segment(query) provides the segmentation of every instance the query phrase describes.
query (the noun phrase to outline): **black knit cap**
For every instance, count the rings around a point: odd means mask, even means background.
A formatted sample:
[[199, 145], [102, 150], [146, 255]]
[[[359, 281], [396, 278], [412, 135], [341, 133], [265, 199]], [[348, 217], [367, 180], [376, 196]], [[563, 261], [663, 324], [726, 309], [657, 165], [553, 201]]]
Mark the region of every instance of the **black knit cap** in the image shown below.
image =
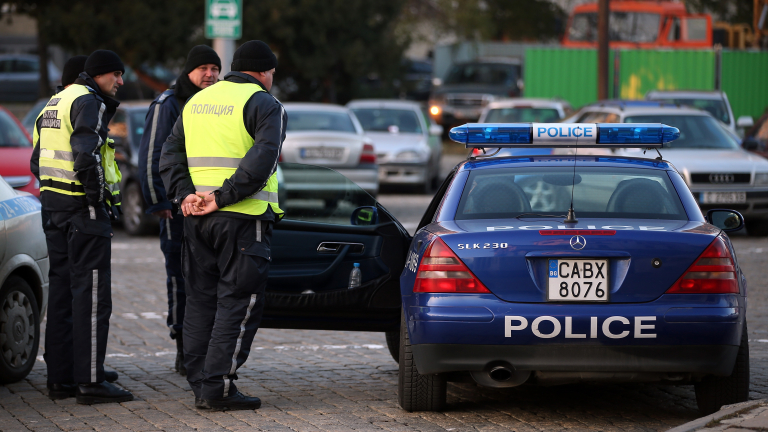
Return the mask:
[[108, 50], [96, 50], [90, 55], [85, 63], [84, 71], [90, 76], [93, 77], [103, 74], [118, 71], [125, 73], [125, 67], [118, 55], [112, 51]]
[[73, 84], [78, 77], [80, 73], [84, 71], [86, 61], [89, 57], [84, 55], [80, 55], [68, 59], [64, 66], [61, 79], [61, 85], [66, 87], [68, 85]]
[[197, 45], [191, 49], [187, 57], [187, 59], [183, 69], [183, 73], [187, 74], [201, 65], [210, 64], [214, 64], [221, 69], [221, 61], [218, 55], [211, 47], [204, 45]]
[[233, 60], [231, 66], [231, 71], [263, 72], [277, 67], [277, 59], [275, 55], [266, 43], [258, 40], [253, 40], [245, 43], [236, 50], [233, 56]]

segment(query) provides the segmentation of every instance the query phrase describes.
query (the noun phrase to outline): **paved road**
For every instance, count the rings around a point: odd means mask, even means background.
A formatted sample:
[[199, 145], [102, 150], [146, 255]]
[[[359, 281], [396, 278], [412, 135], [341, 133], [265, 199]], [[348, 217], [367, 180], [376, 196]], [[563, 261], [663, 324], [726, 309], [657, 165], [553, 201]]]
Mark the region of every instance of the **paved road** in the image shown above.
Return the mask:
[[[196, 410], [185, 380], [172, 371], [175, 348], [165, 329], [164, 269], [156, 237], [131, 238], [118, 231], [113, 242], [113, 290], [114, 306], [106, 364], [121, 374], [119, 384], [132, 391], [138, 400], [129, 403], [88, 406], [76, 405], [73, 399], [52, 402], [45, 395], [45, 367], [41, 357], [26, 381], [0, 387], [0, 431], [32, 430], [93, 430], [174, 431], [178, 430], [363, 431], [460, 431], [617, 430], [664, 430], [699, 417], [691, 386], [631, 385], [574, 385], [555, 387], [526, 387], [498, 390], [481, 388], [471, 384], [449, 384], [448, 409], [442, 413], [405, 413], [396, 404], [397, 365], [389, 356], [382, 333], [311, 331], [264, 329], [257, 333], [249, 360], [239, 371], [238, 385], [243, 392], [261, 397], [264, 405], [258, 411], [217, 413]], [[768, 280], [762, 273], [768, 265], [768, 240], [734, 236], [740, 262], [746, 270], [750, 283], [749, 319], [751, 344], [752, 398], [768, 398]], [[384, 194], [380, 201], [408, 226], [414, 228], [430, 196]]]

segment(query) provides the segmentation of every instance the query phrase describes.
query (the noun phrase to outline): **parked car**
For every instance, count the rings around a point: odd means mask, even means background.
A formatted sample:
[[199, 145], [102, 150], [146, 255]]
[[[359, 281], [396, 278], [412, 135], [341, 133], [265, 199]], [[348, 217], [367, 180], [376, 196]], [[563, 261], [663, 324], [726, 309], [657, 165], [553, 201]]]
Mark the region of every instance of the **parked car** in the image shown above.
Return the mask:
[[735, 120], [728, 98], [725, 92], [719, 91], [670, 91], [654, 90], [649, 92], [645, 95], [646, 100], [656, 100], [678, 105], [686, 105], [709, 112], [712, 116], [719, 120], [735, 133], [737, 132], [737, 128], [748, 128], [753, 126], [753, 119], [749, 116], [742, 116]]
[[[11, 102], [31, 102], [38, 99], [38, 94], [40, 70], [39, 57], [35, 55], [17, 54], [5, 54], [0, 56], [0, 101]], [[61, 71], [49, 60], [48, 67], [49, 85], [52, 91], [60, 83]]]
[[116, 159], [122, 174], [121, 187], [122, 202], [121, 206], [122, 210], [121, 222], [125, 231], [130, 235], [142, 235], [150, 233], [157, 229], [158, 220], [155, 216], [146, 213], [147, 207], [142, 192], [138, 176], [138, 153], [141, 137], [144, 131], [145, 119], [151, 101], [122, 102], [118, 108], [109, 125], [109, 137], [115, 140], [116, 152]]
[[40, 328], [47, 309], [49, 284], [48, 277], [49, 260], [45, 236], [42, 226], [41, 207], [39, 200], [28, 193], [12, 189], [5, 180], [0, 179], [0, 214], [2, 218], [0, 225], [0, 385], [21, 380], [28, 375], [35, 363], [40, 343]]
[[513, 59], [487, 59], [472, 62], [456, 64], [452, 66], [444, 80], [434, 80], [434, 86], [429, 101], [429, 111], [433, 119], [439, 124], [447, 128], [460, 123], [473, 122], [477, 120], [486, 106], [495, 100], [520, 96], [522, 91], [521, 64], [519, 60]]
[[0, 107], [0, 174], [11, 187], [39, 197], [39, 183], [32, 173], [30, 167], [30, 161], [33, 149], [30, 136], [15, 116], [4, 108]]
[[[655, 106], [647, 104], [627, 105], [605, 103], [600, 106], [590, 106], [583, 109], [578, 116], [577, 123], [663, 123], [680, 129], [681, 137], [661, 151], [663, 158], [676, 166], [693, 192], [702, 211], [718, 208], [727, 208], [742, 212], [749, 235], [768, 236], [768, 160], [744, 150], [728, 128], [705, 111], [683, 106]], [[619, 154], [638, 155], [639, 150], [628, 151]]]
[[[315, 103], [284, 103], [289, 119], [286, 131], [286, 138], [282, 146], [281, 161], [286, 162], [324, 166], [336, 170], [374, 196], [378, 193], [379, 186], [378, 171], [373, 141], [365, 135], [363, 129], [355, 115], [348, 108], [336, 105]], [[286, 182], [292, 181], [286, 177]]]
[[367, 136], [373, 141], [379, 170], [379, 184], [403, 184], [414, 185], [426, 194], [440, 183], [440, 162], [442, 155], [441, 135], [444, 129], [432, 121], [419, 103], [395, 100], [356, 100], [346, 105], [355, 114]]
[[402, 63], [405, 70], [405, 74], [401, 83], [399, 95], [401, 99], [410, 99], [420, 101], [427, 101], [431, 92], [433, 67], [431, 60], [425, 59], [421, 60], [411, 59], [404, 59]]
[[41, 112], [50, 99], [48, 98], [38, 99], [38, 100], [22, 119], [21, 123], [24, 128], [30, 136], [33, 136], [33, 131], [37, 117]]

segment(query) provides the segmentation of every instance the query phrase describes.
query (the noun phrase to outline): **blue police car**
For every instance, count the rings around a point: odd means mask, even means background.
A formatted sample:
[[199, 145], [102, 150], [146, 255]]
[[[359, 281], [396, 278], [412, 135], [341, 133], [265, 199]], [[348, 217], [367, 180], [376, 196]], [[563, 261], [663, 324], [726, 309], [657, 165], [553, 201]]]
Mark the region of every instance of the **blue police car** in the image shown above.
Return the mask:
[[[664, 382], [694, 385], [699, 409], [708, 414], [723, 405], [748, 400], [749, 362], [746, 321], [746, 281], [726, 232], [742, 228], [744, 218], [733, 210], [710, 210], [705, 218], [678, 171], [653, 150], [648, 158], [601, 156], [531, 156], [467, 160], [458, 166], [444, 185], [444, 192], [413, 239], [400, 280], [402, 307], [398, 393], [400, 405], [408, 411], [443, 409], [446, 399], [446, 382], [468, 373], [478, 384], [493, 387], [580, 382]], [[659, 149], [679, 136], [678, 129], [658, 124], [470, 124], [452, 129], [449, 136], [470, 148], [539, 147], [601, 148], [622, 147]], [[535, 189], [525, 186], [541, 182], [556, 192], [547, 209], [535, 208]]]
[[[673, 166], [656, 155], [680, 134], [677, 129], [659, 124], [525, 124], [472, 124], [452, 129], [450, 137], [472, 148], [540, 148], [572, 148], [577, 155], [474, 157], [459, 164], [442, 184], [411, 237], [402, 225], [361, 188], [328, 168], [282, 163], [281, 204], [287, 215], [274, 228], [262, 327], [385, 332], [390, 353], [399, 363], [398, 401], [406, 411], [441, 410], [446, 404], [446, 382], [469, 379], [488, 387], [581, 382], [660, 382], [695, 385], [698, 405], [705, 413], [748, 398], [749, 366], [746, 324], [746, 282], [726, 232], [740, 229], [744, 219], [734, 210], [710, 210], [704, 217], [683, 179]], [[650, 149], [643, 159], [583, 153], [613, 147]]]

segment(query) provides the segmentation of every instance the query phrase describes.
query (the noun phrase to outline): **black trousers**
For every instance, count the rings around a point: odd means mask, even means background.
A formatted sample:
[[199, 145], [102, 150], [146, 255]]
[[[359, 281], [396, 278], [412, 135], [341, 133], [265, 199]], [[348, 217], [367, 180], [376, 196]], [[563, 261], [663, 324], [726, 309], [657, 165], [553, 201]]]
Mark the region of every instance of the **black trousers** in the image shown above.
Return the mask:
[[77, 213], [67, 212], [43, 212], [43, 221], [50, 261], [49, 278], [49, 303], [48, 307], [44, 358], [48, 369], [48, 383], [96, 383], [104, 381], [104, 361], [112, 306], [111, 297], [111, 241], [112, 233], [110, 220], [106, 210], [102, 207], [91, 212], [87, 209]]
[[271, 257], [270, 250], [272, 222], [250, 220], [218, 216], [186, 217], [184, 223], [183, 269], [186, 282], [187, 300], [183, 336], [185, 365], [187, 370], [187, 378], [197, 398], [215, 399], [233, 395], [237, 391], [233, 381], [237, 379], [236, 371], [246, 360], [261, 319], [265, 301], [264, 296]]
[[170, 330], [170, 335], [173, 340], [182, 332], [185, 313], [186, 301], [185, 281], [183, 276], [181, 264], [184, 217], [180, 214], [176, 214], [173, 219], [160, 219], [160, 237], [161, 249], [165, 257], [165, 265], [167, 277], [166, 281], [168, 301], [168, 311], [167, 324]]

